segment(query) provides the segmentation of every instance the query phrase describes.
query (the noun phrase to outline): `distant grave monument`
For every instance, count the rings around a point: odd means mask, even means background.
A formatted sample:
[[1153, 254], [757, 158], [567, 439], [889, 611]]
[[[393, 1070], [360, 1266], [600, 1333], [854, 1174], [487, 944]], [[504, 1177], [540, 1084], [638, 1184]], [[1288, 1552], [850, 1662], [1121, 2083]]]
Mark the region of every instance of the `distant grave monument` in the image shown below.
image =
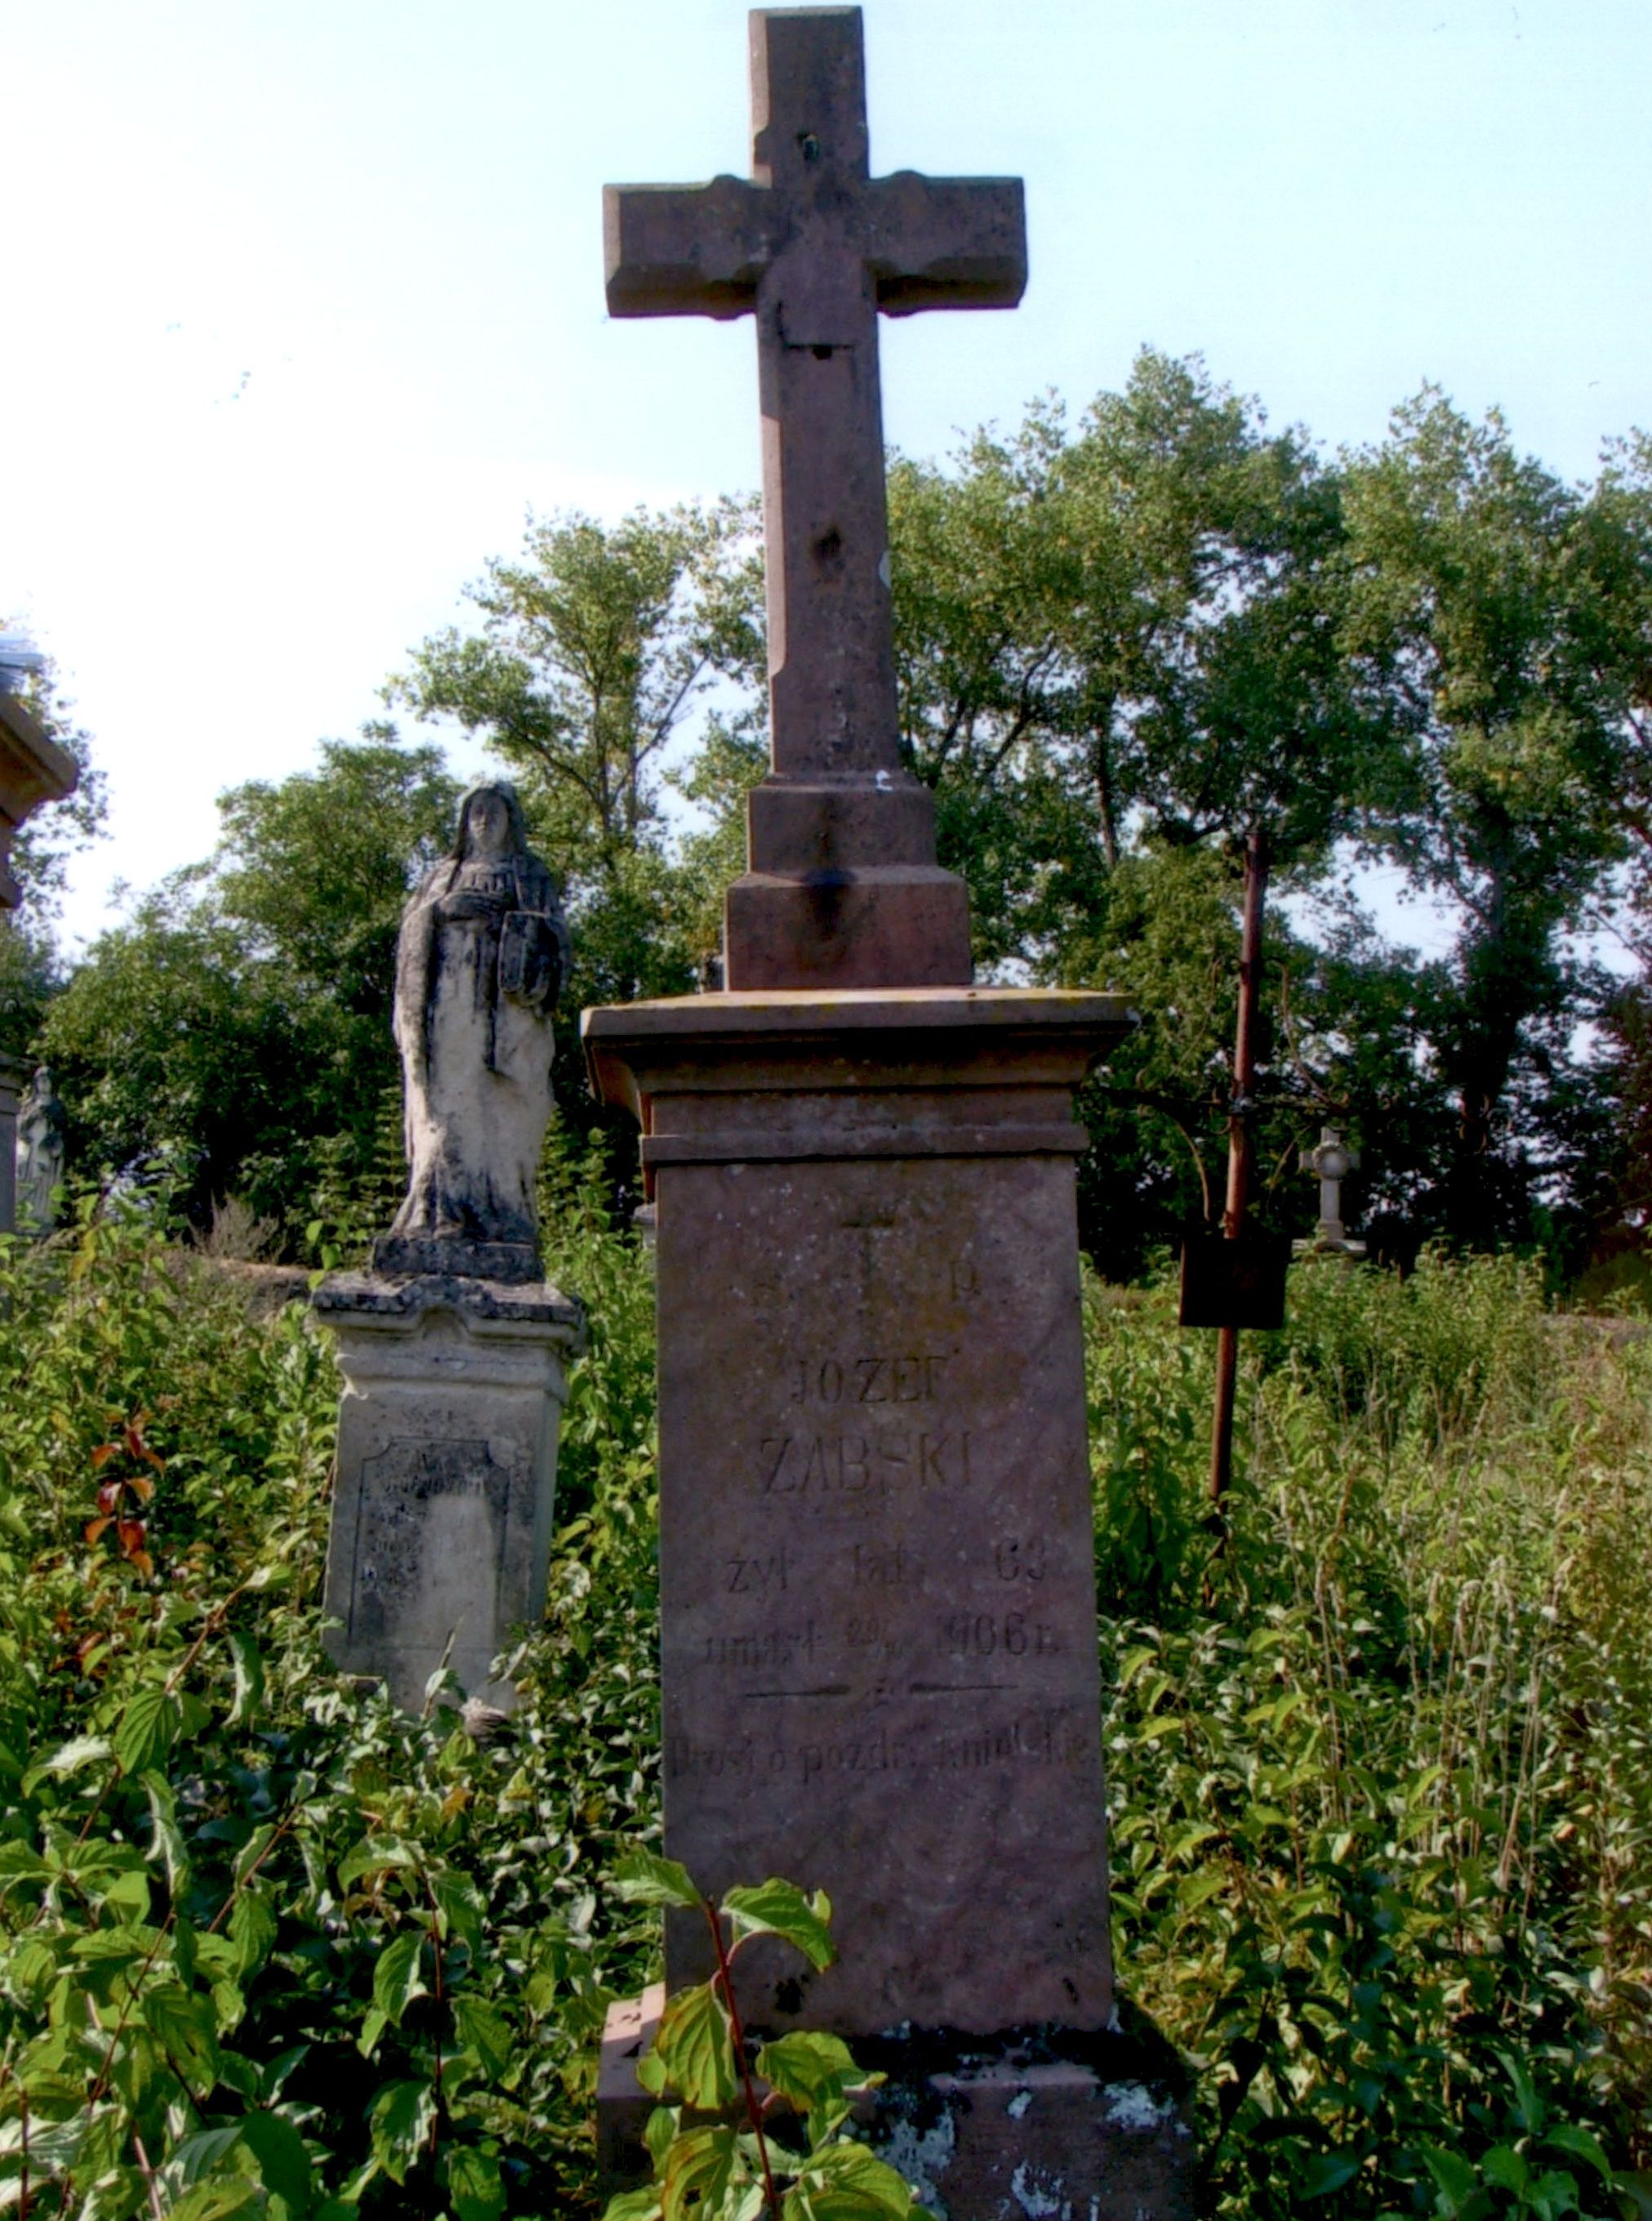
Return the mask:
[[1349, 1239], [1342, 1219], [1342, 1185], [1350, 1172], [1359, 1168], [1359, 1154], [1345, 1142], [1337, 1129], [1323, 1125], [1318, 1142], [1299, 1151], [1299, 1169], [1317, 1178], [1319, 1192], [1319, 1218], [1312, 1240], [1296, 1245], [1306, 1254], [1341, 1255], [1353, 1260], [1365, 1255], [1367, 1244]]
[[371, 1271], [330, 1275], [313, 1298], [317, 1316], [336, 1332], [345, 1378], [326, 1598], [332, 1655], [346, 1669], [384, 1679], [399, 1705], [417, 1711], [444, 1656], [470, 1698], [507, 1710], [514, 1692], [490, 1672], [514, 1624], [534, 1623], [543, 1611], [565, 1359], [581, 1342], [579, 1306], [542, 1279], [533, 1186], [552, 1105], [552, 1017], [566, 959], [566, 931], [550, 872], [529, 850], [514, 791], [502, 783], [483, 783], [462, 801], [452, 854], [429, 872], [406, 909], [398, 942], [394, 1024], [403, 1067], [409, 1192], [391, 1230], [375, 1243]]
[[[951, 2221], [1013, 2212], [1142, 2221], [1190, 2212], [1188, 2136], [1156, 2056], [1119, 2035], [1110, 1961], [1094, 1556], [1076, 1243], [1075, 1088], [1131, 1022], [1109, 995], [971, 987], [965, 888], [936, 863], [932, 796], [900, 763], [876, 340], [877, 312], [1014, 305], [1026, 266], [1019, 181], [869, 177], [860, 12], [836, 7], [752, 15], [753, 177], [693, 187], [610, 187], [606, 203], [608, 303], [615, 315], [754, 315], [758, 326], [773, 767], [749, 803], [749, 869], [726, 897], [725, 992], [584, 1013], [594, 1084], [639, 1117], [645, 1179], [657, 1206], [664, 1846], [710, 1894], [775, 1874], [831, 1893], [842, 1958], [820, 1976], [751, 1954], [742, 2010], [749, 2027], [834, 2029], [891, 2072], [872, 2134]], [[633, 2068], [651, 2023], [636, 2005], [615, 2010], [606, 2053], [599, 2133], [614, 2167], [640, 2112]], [[672, 1915], [665, 1940], [669, 1987], [710, 1972], [705, 1934]]]

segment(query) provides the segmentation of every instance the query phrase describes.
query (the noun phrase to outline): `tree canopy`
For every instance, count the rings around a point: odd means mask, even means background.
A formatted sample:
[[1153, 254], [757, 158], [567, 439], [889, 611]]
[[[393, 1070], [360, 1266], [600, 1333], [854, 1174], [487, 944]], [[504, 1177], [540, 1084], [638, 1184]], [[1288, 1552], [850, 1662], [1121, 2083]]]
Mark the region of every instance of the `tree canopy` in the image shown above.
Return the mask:
[[[1230, 1110], [1238, 904], [1248, 868], [1269, 888], [1256, 1124], [1262, 1208], [1284, 1227], [1306, 1216], [1294, 1149], [1333, 1117], [1363, 1145], [1365, 1205], [1405, 1211], [1421, 1230], [1477, 1245], [1539, 1242], [1574, 1261], [1647, 1185], [1633, 1167], [1648, 1114], [1646, 965], [1652, 960], [1652, 448], [1639, 435], [1609, 447], [1595, 484], [1573, 486], [1518, 449], [1499, 416], [1472, 422], [1431, 388], [1400, 407], [1383, 441], [1336, 456], [1188, 361], [1144, 352], [1126, 383], [1074, 416], [1046, 396], [1011, 431], [982, 430], [947, 464], [892, 458], [889, 521], [903, 751], [937, 796], [943, 860], [966, 874], [982, 976], [1122, 987], [1143, 1023], [1089, 1095], [1084, 1235], [1107, 1270], [1127, 1273], [1211, 1204], [1212, 1151]], [[387, 725], [323, 748], [316, 770], [227, 794], [215, 855], [144, 899], [92, 948], [34, 1029], [62, 1072], [81, 1161], [118, 1163], [170, 1140], [193, 1151], [198, 1198], [236, 1190], [294, 1229], [315, 1216], [314, 1197], [389, 1179], [386, 1104], [396, 1080], [386, 1023], [396, 922], [410, 880], [446, 832], [457, 790], [437, 740], [412, 747]], [[462, 728], [519, 783], [534, 840], [564, 880], [576, 949], [564, 1006], [689, 991], [714, 980], [722, 888], [740, 867], [744, 795], [766, 760], [761, 560], [753, 504], [734, 500], [600, 521], [572, 512], [544, 517], [470, 590], [471, 616], [415, 648], [388, 697], [418, 720]], [[1406, 948], [1361, 904], [1377, 865], [1436, 929], [1426, 956]], [[600, 1123], [565, 1021], [556, 1074], [565, 1117], [583, 1131]], [[1608, 973], [1602, 935], [1628, 954]]]

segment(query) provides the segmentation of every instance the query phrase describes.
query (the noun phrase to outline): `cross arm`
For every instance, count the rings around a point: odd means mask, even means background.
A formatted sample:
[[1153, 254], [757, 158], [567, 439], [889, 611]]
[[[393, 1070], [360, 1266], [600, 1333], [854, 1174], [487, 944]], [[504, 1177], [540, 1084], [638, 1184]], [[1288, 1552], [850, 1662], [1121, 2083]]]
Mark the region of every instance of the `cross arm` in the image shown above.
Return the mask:
[[870, 182], [867, 192], [865, 254], [875, 279], [879, 306], [888, 314], [899, 316], [931, 309], [1014, 307], [1022, 296], [1027, 278], [1027, 258], [1024, 189], [1020, 178], [932, 178], [907, 170]]
[[758, 280], [770, 254], [764, 189], [732, 176], [720, 176], [700, 186], [610, 185], [604, 188], [606, 291], [609, 312], [617, 317], [692, 314], [726, 319], [752, 312]]

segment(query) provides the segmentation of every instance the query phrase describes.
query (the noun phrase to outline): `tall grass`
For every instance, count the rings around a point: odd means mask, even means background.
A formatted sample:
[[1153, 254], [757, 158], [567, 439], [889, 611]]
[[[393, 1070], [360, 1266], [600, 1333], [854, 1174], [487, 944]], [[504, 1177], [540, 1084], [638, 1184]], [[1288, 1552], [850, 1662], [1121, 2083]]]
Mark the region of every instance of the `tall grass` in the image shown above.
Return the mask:
[[1652, 1341], [1547, 1317], [1536, 1277], [1514, 1261], [1427, 1259], [1410, 1282], [1318, 1261], [1297, 1269], [1286, 1331], [1256, 1340], [1245, 1382], [1244, 1456], [1222, 1553], [1202, 1505], [1209, 1354], [1172, 1326], [1168, 1289], [1123, 1304], [1094, 1292], [1089, 1338], [1101, 1582], [1113, 1677], [1110, 1724], [1119, 1956], [1125, 1984], [1199, 2062], [1213, 2209], [1247, 2216], [1291, 2212], [1322, 2196], [1346, 2213], [1621, 2211], [1599, 2172], [1600, 2153], [1643, 2167], [1652, 2147], [1652, 1767], [1648, 1761], [1652, 1570]]

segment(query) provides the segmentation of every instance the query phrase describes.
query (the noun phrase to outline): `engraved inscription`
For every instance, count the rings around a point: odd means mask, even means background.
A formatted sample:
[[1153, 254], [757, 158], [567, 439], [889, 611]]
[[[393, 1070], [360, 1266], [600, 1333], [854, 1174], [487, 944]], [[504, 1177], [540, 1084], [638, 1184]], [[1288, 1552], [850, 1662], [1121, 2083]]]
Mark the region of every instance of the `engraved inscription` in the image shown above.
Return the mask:
[[1007, 1583], [1022, 1580], [1033, 1584], [1043, 1580], [1046, 1570], [1047, 1555], [1044, 1537], [1037, 1535], [1028, 1537], [1013, 1536], [1001, 1538], [994, 1546], [994, 1567], [999, 1580]]
[[812, 1617], [798, 1630], [768, 1630], [764, 1632], [707, 1636], [704, 1642], [703, 1661], [708, 1666], [743, 1670], [756, 1668], [785, 1668], [813, 1661], [815, 1649], [815, 1625]]
[[382, 1452], [362, 1461], [346, 1633], [371, 1640], [391, 1634], [433, 1576], [440, 1579], [444, 1544], [479, 1542], [494, 1561], [496, 1588], [502, 1573], [502, 1559], [511, 1476], [494, 1461], [488, 1442], [477, 1439], [433, 1440], [421, 1437], [392, 1439]]
[[946, 1431], [937, 1430], [910, 1434], [889, 1430], [869, 1436], [856, 1433], [776, 1435], [761, 1437], [758, 1492], [765, 1496], [799, 1496], [818, 1499], [889, 1495], [908, 1490], [921, 1492], [966, 1489], [971, 1485], [970, 1436], [967, 1430]]
[[857, 1589], [890, 1589], [920, 1586], [922, 1576], [913, 1553], [901, 1542], [888, 1545], [857, 1542], [851, 1547], [850, 1568], [851, 1582]]
[[939, 1369], [948, 1362], [944, 1354], [914, 1353], [901, 1354], [863, 1354], [848, 1357], [799, 1357], [789, 1361], [789, 1400], [795, 1403], [819, 1402], [829, 1405], [907, 1404], [935, 1401]]
[[708, 1742], [676, 1732], [666, 1736], [664, 1768], [670, 1779], [795, 1780], [808, 1787], [895, 1772], [956, 1773], [1015, 1764], [1063, 1768], [1083, 1766], [1088, 1747], [1084, 1725], [1064, 1710], [1034, 1710], [1014, 1717], [978, 1719], [968, 1726], [938, 1732], [920, 1726], [896, 1731], [886, 1724], [849, 1719], [830, 1734], [791, 1740], [750, 1736], [733, 1742]]
[[948, 1651], [956, 1657], [985, 1659], [1001, 1655], [1012, 1658], [1056, 1655], [1061, 1648], [1055, 1629], [1046, 1623], [1032, 1621], [1025, 1612], [1017, 1611], [1000, 1615], [989, 1612], [956, 1613], [944, 1622], [944, 1640]]
[[734, 1555], [726, 1561], [726, 1591], [732, 1594], [766, 1596], [771, 1589], [783, 1592], [788, 1587], [787, 1555], [784, 1547], [763, 1555]]

